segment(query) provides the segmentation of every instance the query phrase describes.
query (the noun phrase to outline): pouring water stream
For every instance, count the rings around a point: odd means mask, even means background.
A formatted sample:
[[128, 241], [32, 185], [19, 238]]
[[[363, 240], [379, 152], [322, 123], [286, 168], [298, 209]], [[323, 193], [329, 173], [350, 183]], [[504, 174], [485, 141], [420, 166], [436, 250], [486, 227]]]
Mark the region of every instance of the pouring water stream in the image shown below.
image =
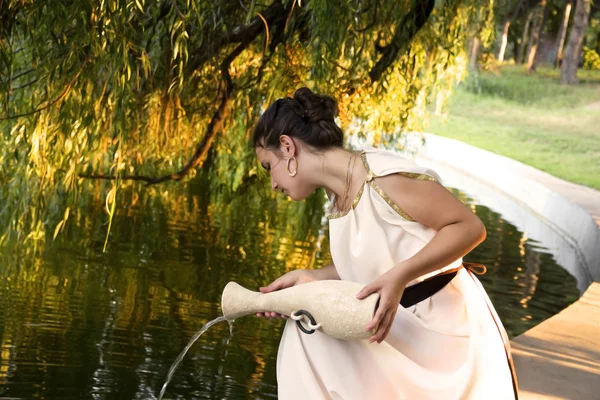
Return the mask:
[[165, 382], [163, 385], [157, 400], [162, 400], [163, 397], [166, 391], [166, 389], [172, 378], [176, 369], [182, 361], [188, 351], [204, 332], [214, 325], [220, 322], [224, 321], [228, 321], [230, 334], [227, 343], [228, 344], [233, 334], [233, 326], [232, 321], [227, 320], [227, 317], [221, 316], [209, 322], [202, 327], [192, 338], [187, 345], [174, 362], [169, 371]]

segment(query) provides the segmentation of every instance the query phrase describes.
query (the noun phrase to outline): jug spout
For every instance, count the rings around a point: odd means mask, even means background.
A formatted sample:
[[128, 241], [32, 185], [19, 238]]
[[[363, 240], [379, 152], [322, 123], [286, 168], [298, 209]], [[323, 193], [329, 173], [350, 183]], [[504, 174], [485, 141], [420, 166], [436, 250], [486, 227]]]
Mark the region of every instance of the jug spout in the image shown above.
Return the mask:
[[226, 319], [231, 321], [239, 317], [255, 313], [260, 311], [260, 307], [262, 303], [261, 298], [261, 293], [251, 291], [234, 282], [229, 282], [223, 290], [221, 305], [223, 314]]

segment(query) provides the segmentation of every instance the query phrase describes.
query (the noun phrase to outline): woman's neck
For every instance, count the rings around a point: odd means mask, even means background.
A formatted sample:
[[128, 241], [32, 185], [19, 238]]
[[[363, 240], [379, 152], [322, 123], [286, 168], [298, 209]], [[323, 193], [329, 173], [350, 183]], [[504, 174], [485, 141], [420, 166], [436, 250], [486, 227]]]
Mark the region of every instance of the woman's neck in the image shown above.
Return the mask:
[[[322, 187], [335, 194], [338, 199], [343, 196], [347, 188], [347, 182], [349, 174], [358, 170], [356, 166], [357, 162], [350, 162], [352, 157], [359, 156], [353, 152], [338, 148], [325, 151], [323, 154], [310, 155], [314, 157], [311, 174], [314, 178], [315, 185]], [[350, 185], [352, 188], [352, 181]]]

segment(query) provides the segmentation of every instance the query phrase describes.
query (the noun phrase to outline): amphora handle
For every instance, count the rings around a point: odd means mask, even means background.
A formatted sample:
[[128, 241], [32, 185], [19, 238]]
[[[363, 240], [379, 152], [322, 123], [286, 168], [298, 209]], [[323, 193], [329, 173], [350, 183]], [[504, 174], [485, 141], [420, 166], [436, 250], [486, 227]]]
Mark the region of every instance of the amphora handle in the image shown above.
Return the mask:
[[[315, 318], [307, 311], [303, 309], [292, 312], [290, 316], [296, 323], [299, 329], [306, 334], [312, 334], [321, 327], [321, 324], [316, 322]], [[308, 325], [309, 329], [306, 329], [301, 322], [305, 317], [309, 320]]]

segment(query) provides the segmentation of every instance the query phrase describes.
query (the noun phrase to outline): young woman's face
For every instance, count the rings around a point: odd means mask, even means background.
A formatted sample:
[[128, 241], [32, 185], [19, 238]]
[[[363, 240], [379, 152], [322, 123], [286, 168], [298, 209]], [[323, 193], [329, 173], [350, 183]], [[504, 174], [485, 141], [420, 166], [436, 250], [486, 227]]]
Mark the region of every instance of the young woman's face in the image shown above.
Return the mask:
[[[256, 150], [257, 158], [262, 166], [270, 175], [272, 189], [283, 193], [288, 196], [293, 200], [301, 200], [309, 196], [314, 189], [303, 183], [301, 171], [298, 171], [297, 175], [293, 177], [289, 176], [286, 166], [288, 158], [277, 153], [270, 149], [259, 147]], [[290, 162], [289, 168], [292, 173], [298, 169], [297, 161], [295, 159]]]

